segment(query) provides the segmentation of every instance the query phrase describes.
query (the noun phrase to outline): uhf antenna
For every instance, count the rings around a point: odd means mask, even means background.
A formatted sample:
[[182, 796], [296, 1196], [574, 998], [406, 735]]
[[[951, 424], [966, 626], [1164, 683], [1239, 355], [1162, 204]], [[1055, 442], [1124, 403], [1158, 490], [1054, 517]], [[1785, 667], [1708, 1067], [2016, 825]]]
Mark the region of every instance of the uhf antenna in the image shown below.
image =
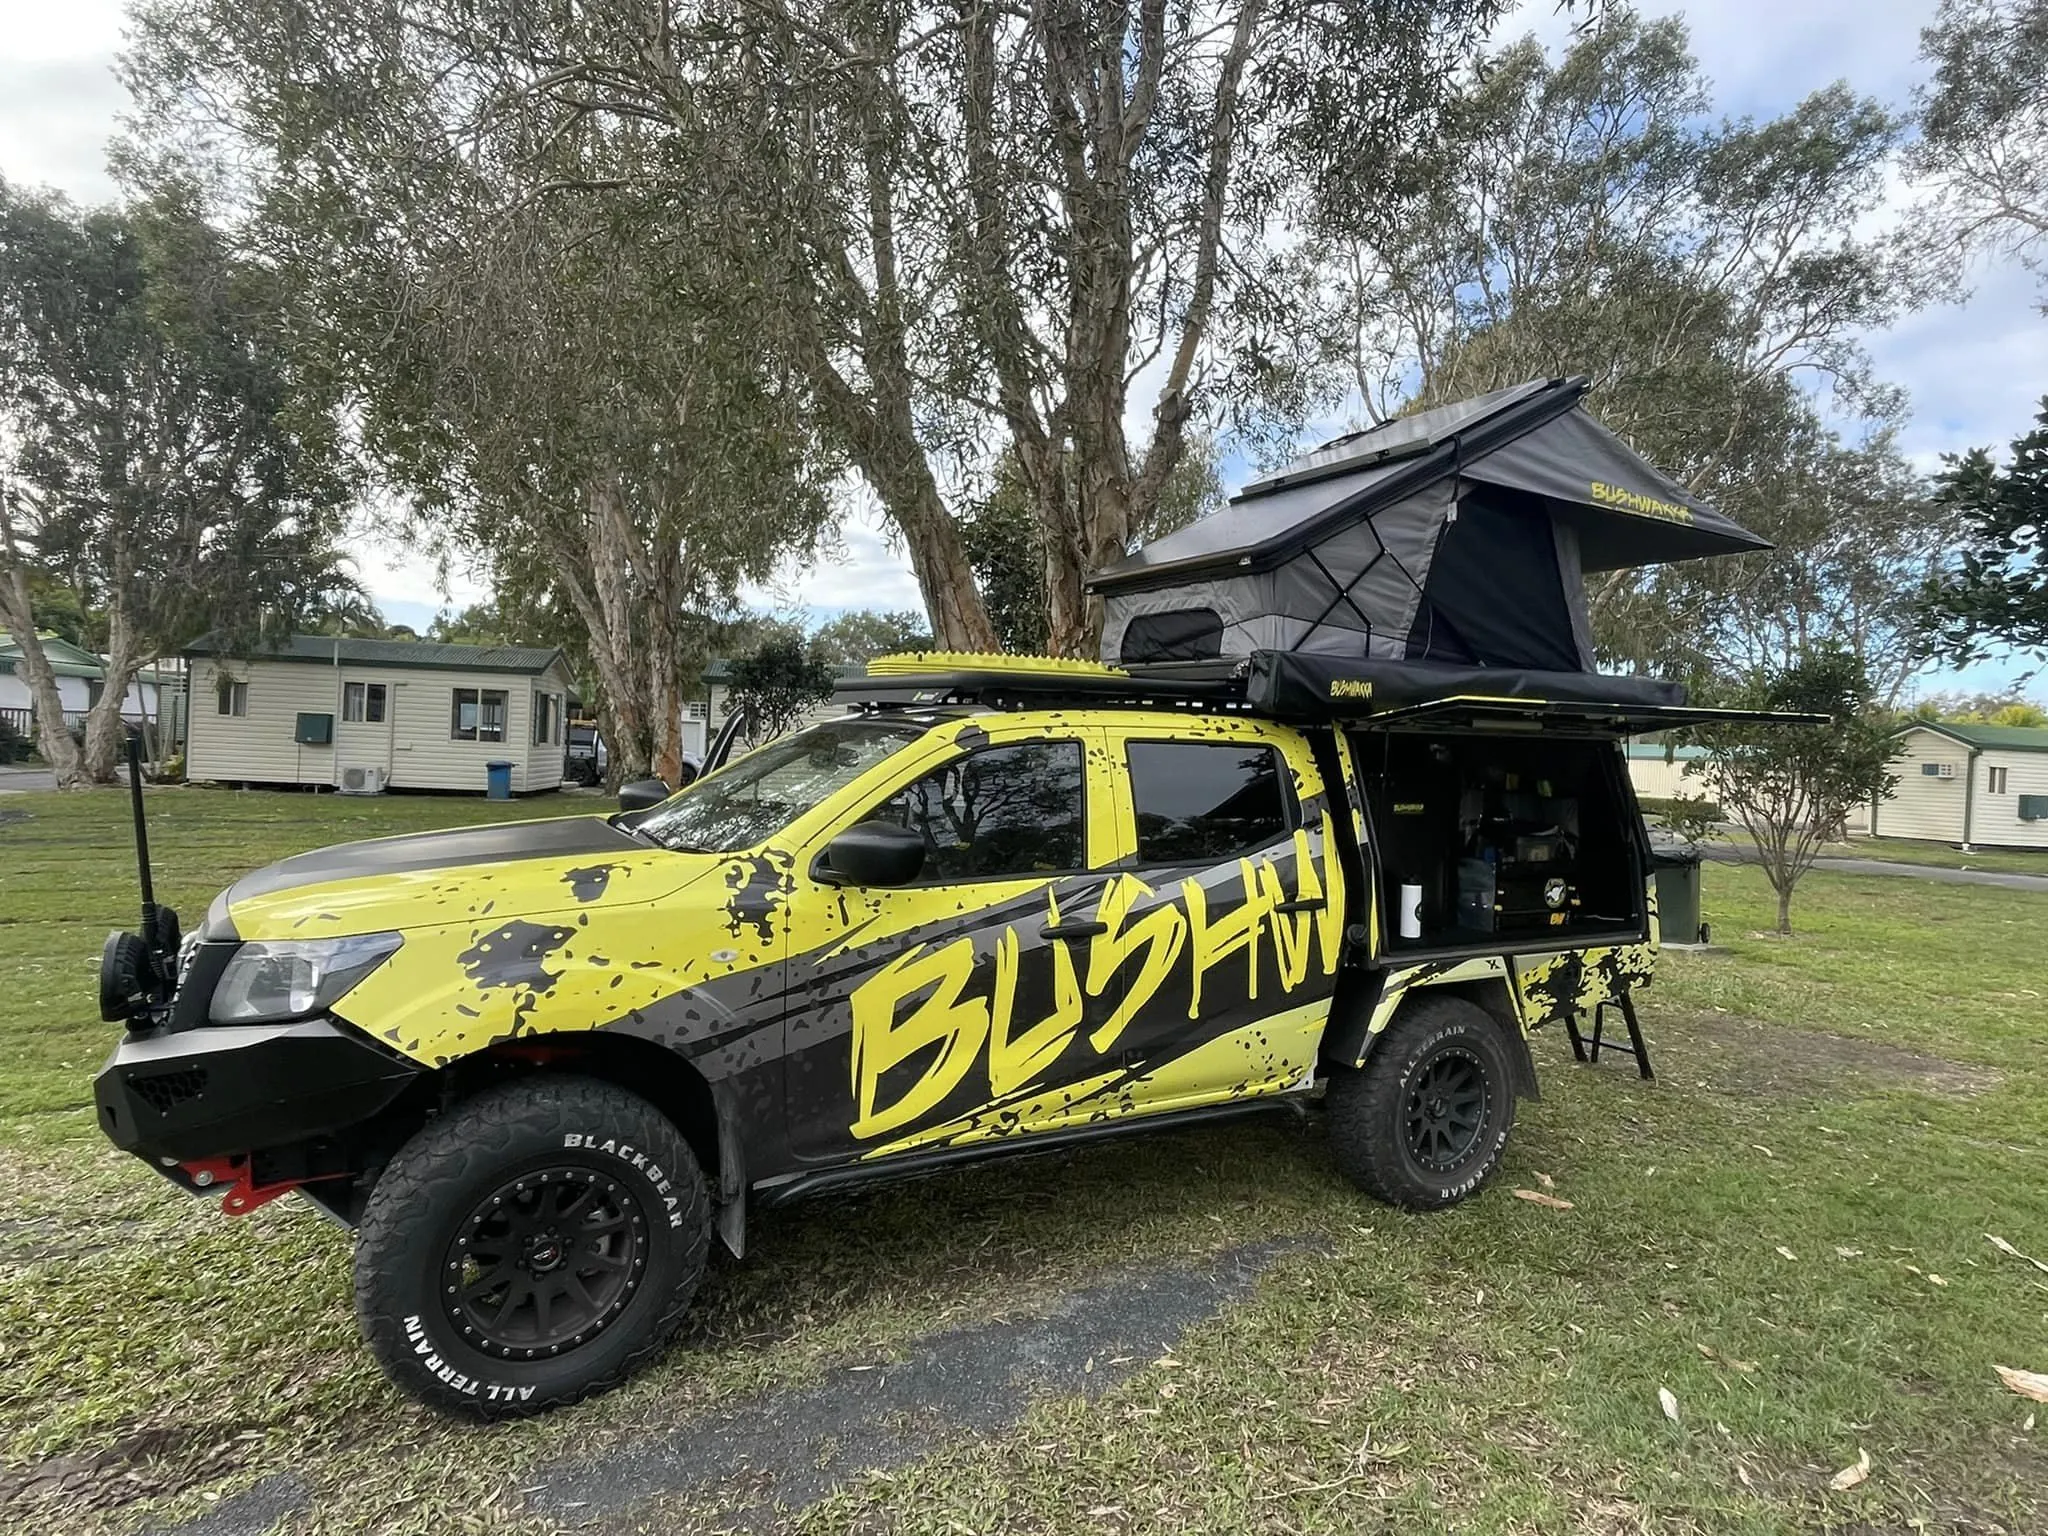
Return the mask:
[[127, 740], [127, 762], [141, 898], [141, 936], [153, 957], [161, 951], [158, 912], [154, 897], [142, 787], [141, 745], [138, 737], [130, 735]]

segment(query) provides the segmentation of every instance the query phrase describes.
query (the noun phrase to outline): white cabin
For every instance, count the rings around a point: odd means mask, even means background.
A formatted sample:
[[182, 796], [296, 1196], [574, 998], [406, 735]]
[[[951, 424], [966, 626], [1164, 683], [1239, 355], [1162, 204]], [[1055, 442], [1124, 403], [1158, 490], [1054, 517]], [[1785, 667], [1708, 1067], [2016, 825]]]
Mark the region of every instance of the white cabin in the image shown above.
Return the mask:
[[191, 780], [318, 786], [363, 791], [381, 788], [486, 791], [488, 763], [508, 762], [512, 794], [557, 789], [563, 777], [569, 670], [559, 649], [294, 635], [287, 643], [247, 657], [224, 654], [205, 641], [188, 647], [190, 699], [185, 772]]
[[1873, 836], [1932, 840], [1968, 846], [2048, 848], [2048, 728], [1937, 723], [1915, 725], [1905, 730], [1903, 752], [1890, 764], [1893, 794], [1872, 808]]

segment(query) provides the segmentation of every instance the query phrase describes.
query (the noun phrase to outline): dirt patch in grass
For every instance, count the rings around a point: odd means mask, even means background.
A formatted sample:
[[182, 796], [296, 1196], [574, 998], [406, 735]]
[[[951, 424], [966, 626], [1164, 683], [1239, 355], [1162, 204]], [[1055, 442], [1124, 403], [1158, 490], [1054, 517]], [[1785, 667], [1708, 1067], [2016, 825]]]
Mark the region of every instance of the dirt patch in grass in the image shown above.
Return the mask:
[[158, 1426], [141, 1429], [98, 1451], [53, 1458], [16, 1472], [0, 1473], [0, 1510], [21, 1509], [33, 1504], [78, 1510], [106, 1510], [218, 1477], [231, 1470], [246, 1441], [256, 1439], [254, 1431], [234, 1426], [193, 1425], [180, 1427]]
[[1712, 1091], [1789, 1098], [1824, 1096], [1838, 1089], [1846, 1077], [1952, 1097], [1970, 1097], [1996, 1088], [2004, 1079], [1996, 1070], [1849, 1036], [1799, 1029], [1731, 1015], [1709, 1013], [1661, 1018], [1649, 1033], [1654, 1063], [1661, 1038]]

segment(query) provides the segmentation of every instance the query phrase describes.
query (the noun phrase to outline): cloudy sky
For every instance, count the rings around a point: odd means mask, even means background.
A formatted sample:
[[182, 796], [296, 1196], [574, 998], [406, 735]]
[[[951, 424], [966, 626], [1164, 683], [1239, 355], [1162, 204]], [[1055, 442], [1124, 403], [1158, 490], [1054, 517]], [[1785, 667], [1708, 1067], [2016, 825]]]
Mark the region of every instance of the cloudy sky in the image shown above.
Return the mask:
[[[1684, 6], [1639, 0], [1646, 13], [1683, 12], [1690, 24], [1694, 49], [1715, 84], [1718, 108], [1730, 115], [1778, 113], [1815, 88], [1844, 77], [1861, 91], [1903, 104], [1918, 77], [1917, 36], [1935, 9], [1935, 0], [1705, 0]], [[1966, 303], [1925, 311], [1868, 341], [1881, 375], [1909, 390], [1914, 412], [1904, 447], [1930, 467], [1942, 452], [2010, 440], [2028, 421], [2048, 382], [2048, 323], [2037, 311], [2032, 280], [2015, 269], [1972, 273], [1974, 292]], [[50, 185], [83, 202], [108, 198], [115, 192], [105, 170], [105, 145], [127, 103], [112, 66], [121, 42], [121, 0], [0, 0], [0, 173], [18, 183]], [[760, 602], [824, 613], [849, 607], [920, 608], [916, 584], [871, 512], [854, 512], [842, 530], [838, 559], [809, 570], [793, 569]], [[442, 576], [402, 552], [366, 545], [355, 551], [371, 591], [391, 618], [424, 626], [436, 608], [479, 595], [460, 569]], [[1509, 35], [1532, 29], [1553, 40], [1565, 30], [1548, 0], [1537, 0], [1502, 29]], [[1975, 669], [1964, 682], [1994, 687], [2021, 668], [1996, 664]]]

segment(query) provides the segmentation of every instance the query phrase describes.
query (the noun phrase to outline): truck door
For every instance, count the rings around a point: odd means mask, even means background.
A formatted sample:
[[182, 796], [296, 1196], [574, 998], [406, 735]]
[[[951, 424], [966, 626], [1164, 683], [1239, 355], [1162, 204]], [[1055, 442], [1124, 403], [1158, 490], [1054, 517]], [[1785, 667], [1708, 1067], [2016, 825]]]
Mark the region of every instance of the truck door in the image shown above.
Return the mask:
[[1126, 1071], [1118, 1106], [1128, 1112], [1166, 1111], [1308, 1085], [1336, 981], [1347, 895], [1332, 820], [1347, 811], [1332, 799], [1299, 733], [1247, 720], [1209, 719], [1151, 731], [1136, 723], [1106, 730], [1117, 777], [1121, 870], [1097, 909], [1106, 930], [1084, 982], [1094, 1002], [1090, 1041]]
[[[1076, 1093], [1103, 1069], [1085, 1039], [1082, 979], [1115, 855], [1110, 781], [1099, 733], [1085, 728], [1055, 731], [999, 720], [964, 724], [941, 755], [912, 765], [905, 780], [850, 812], [792, 870], [791, 910], [807, 952], [794, 955], [786, 1089], [793, 1151], [806, 1160], [833, 1160], [957, 1144], [1065, 1124]], [[928, 851], [917, 882], [893, 889], [837, 885], [819, 861], [822, 845], [847, 826], [879, 820], [921, 831]]]

